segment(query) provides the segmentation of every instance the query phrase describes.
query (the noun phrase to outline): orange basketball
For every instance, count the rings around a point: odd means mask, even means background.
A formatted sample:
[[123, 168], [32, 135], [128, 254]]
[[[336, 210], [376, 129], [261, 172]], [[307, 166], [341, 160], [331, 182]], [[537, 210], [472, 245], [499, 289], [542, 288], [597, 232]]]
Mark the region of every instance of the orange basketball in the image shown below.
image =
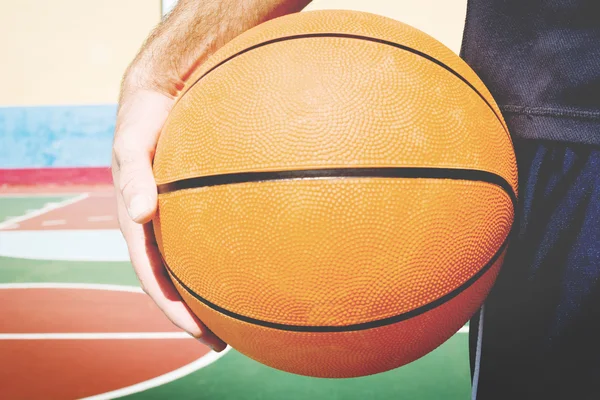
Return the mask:
[[271, 367], [303, 375], [326, 377], [354, 377], [382, 372], [413, 361], [439, 346], [465, 324], [485, 299], [500, 269], [513, 220], [517, 191], [516, 164], [511, 140], [496, 103], [477, 76], [457, 55], [432, 38], [410, 26], [373, 14], [345, 11], [302, 12], [267, 22], [241, 35], [221, 49], [194, 73], [173, 109], [161, 135], [154, 161], [154, 171], [159, 190], [159, 215], [155, 221], [155, 232], [165, 263], [180, 294], [196, 315], [216, 334], [240, 352]]

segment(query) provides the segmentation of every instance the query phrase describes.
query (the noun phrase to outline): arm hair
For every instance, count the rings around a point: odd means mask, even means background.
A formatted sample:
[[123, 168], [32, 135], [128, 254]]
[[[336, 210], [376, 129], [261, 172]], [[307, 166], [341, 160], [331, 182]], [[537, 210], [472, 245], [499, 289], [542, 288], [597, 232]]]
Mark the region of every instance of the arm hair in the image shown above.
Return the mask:
[[183, 87], [185, 81], [204, 60], [226, 43], [243, 32], [267, 20], [302, 10], [311, 0], [180, 0], [172, 12], [153, 30], [128, 68], [123, 80], [121, 97], [130, 90], [142, 89], [155, 90], [174, 98]]

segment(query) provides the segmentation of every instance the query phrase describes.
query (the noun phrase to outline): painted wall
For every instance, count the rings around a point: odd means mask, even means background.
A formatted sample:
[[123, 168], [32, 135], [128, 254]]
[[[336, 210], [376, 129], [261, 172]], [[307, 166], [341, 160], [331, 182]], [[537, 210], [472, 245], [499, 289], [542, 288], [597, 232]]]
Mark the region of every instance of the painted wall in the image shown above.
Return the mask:
[[[2, 57], [0, 86], [0, 168], [97, 167], [109, 165], [117, 97], [122, 74], [149, 32], [160, 20], [162, 12], [170, 10], [177, 0], [20, 0], [3, 3], [0, 24], [8, 34], [0, 34], [0, 53]], [[432, 35], [455, 51], [459, 52], [467, 0], [314, 0], [306, 10], [345, 8], [377, 13], [406, 22]]]
[[120, 82], [124, 71], [153, 27], [161, 20], [161, 1], [156, 0], [19, 0], [3, 2], [0, 23], [3, 33], [0, 37], [0, 52], [2, 60], [0, 72], [0, 168], [81, 167], [108, 166], [110, 161], [110, 153]]
[[322, 9], [349, 9], [380, 14], [411, 25], [427, 33], [443, 43], [456, 53], [460, 50], [466, 12], [467, 0], [313, 0], [305, 10]]
[[2, 61], [0, 79], [0, 106], [14, 106], [116, 103], [121, 78], [126, 67], [137, 52], [142, 42], [152, 28], [159, 22], [161, 15], [160, 0], [17, 0], [3, 1], [0, 16], [0, 52]]
[[1, 134], [0, 159], [0, 168], [16, 168], [71, 167], [91, 167], [106, 166], [110, 165], [111, 146], [115, 123], [116, 105], [84, 106], [17, 107], [0, 108], [0, 130]]

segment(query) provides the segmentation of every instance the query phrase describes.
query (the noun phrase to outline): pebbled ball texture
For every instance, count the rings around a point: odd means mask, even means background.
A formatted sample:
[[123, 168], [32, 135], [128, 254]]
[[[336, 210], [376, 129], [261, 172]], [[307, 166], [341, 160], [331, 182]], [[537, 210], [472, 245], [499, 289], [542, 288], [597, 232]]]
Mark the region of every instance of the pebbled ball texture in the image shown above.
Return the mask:
[[415, 177], [337, 177], [246, 182], [171, 191], [159, 194], [159, 213], [153, 224], [161, 253], [184, 300], [206, 325], [235, 349], [269, 366], [298, 374], [325, 377], [353, 377], [382, 372], [413, 361], [442, 344], [468, 320], [485, 299], [500, 268], [514, 217], [512, 193], [517, 194], [517, 169], [511, 140], [494, 99], [474, 73], [460, 58], [431, 37], [403, 23], [371, 14], [347, 11], [320, 11], [295, 14], [270, 21], [246, 32], [218, 51], [192, 75], [171, 113], [161, 135], [153, 166], [158, 185], [193, 178], [236, 173], [341, 168], [398, 168], [463, 169], [487, 172], [507, 182], [506, 187], [480, 180]]

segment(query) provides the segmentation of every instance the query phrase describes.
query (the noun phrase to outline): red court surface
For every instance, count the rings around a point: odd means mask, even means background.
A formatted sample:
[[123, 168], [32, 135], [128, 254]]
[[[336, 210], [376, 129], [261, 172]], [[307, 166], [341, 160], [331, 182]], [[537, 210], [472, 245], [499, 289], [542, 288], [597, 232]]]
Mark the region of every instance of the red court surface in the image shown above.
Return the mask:
[[191, 363], [208, 353], [209, 349], [175, 328], [144, 293], [122, 291], [68, 288], [0, 288], [0, 302], [3, 306], [3, 324], [0, 328], [0, 350], [3, 365], [11, 368], [0, 368], [0, 399], [74, 399], [105, 393], [155, 378]]
[[85, 193], [85, 197], [76, 197], [74, 202], [15, 224], [13, 229], [30, 230], [50, 230], [73, 229], [118, 229], [118, 224], [116, 216], [116, 204], [113, 192], [100, 192], [98, 193]]
[[45, 230], [50, 231], [63, 230], [118, 229], [118, 225], [115, 192], [111, 185], [103, 183], [95, 185], [91, 184], [63, 185], [50, 184], [34, 186], [30, 185], [8, 185], [0, 186], [0, 194], [5, 197], [22, 196], [30, 194], [41, 197], [46, 196], [61, 195], [68, 196], [64, 201], [47, 204], [43, 209], [35, 210], [18, 218], [15, 222], [0, 224], [0, 230]]
[[[0, 368], [0, 399], [78, 399], [95, 396], [102, 399], [119, 397], [125, 394], [147, 389], [186, 375], [210, 363], [220, 356], [173, 325], [150, 299], [139, 288], [117, 285], [42, 283], [0, 284], [3, 323], [0, 327], [0, 358], [5, 368]], [[23, 215], [12, 217], [0, 227], [0, 231], [51, 231], [107, 230], [118, 232], [115, 195], [111, 185], [71, 185], [59, 186], [51, 184], [39, 186], [3, 186], [0, 191], [3, 197], [18, 199], [28, 194], [42, 198], [63, 197], [44, 204], [41, 208], [29, 210]], [[32, 243], [31, 251], [39, 247], [41, 243]]]
[[[33, 288], [8, 289], [0, 290], [0, 304], [3, 304], [3, 323], [0, 329], [2, 333], [86, 332], [175, 332], [179, 331], [160, 311], [150, 298], [143, 293], [122, 291], [64, 288]], [[55, 310], [62, 310], [58, 314]]]

